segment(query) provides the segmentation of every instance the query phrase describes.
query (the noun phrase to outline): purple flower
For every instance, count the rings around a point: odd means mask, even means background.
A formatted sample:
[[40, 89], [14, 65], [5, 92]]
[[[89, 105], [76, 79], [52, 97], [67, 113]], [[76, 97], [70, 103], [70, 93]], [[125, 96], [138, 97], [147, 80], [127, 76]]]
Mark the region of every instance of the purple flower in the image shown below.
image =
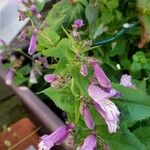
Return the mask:
[[26, 27], [19, 35], [18, 38], [19, 41], [21, 41], [25, 40], [28, 30]]
[[118, 91], [114, 89], [112, 89], [109, 91], [110, 97], [117, 98], [121, 97], [122, 94]]
[[29, 82], [33, 84], [36, 84], [37, 82], [35, 74], [35, 72], [36, 71], [32, 70], [31, 69], [30, 74]]
[[8, 70], [5, 77], [5, 82], [7, 85], [11, 85], [12, 83], [13, 76], [14, 74], [13, 69], [9, 68], [11, 69], [8, 69]]
[[103, 92], [102, 91], [99, 87], [94, 85], [90, 85], [88, 88], [88, 92], [89, 96], [93, 99], [96, 110], [100, 113], [103, 118], [108, 126], [108, 129], [110, 133], [116, 132], [116, 131], [118, 127], [119, 117], [120, 113], [118, 109], [113, 102], [112, 102], [107, 98], [110, 97], [110, 93], [109, 95]]
[[28, 54], [31, 55], [33, 55], [35, 52], [36, 48], [37, 34], [38, 30], [36, 29], [35, 28], [31, 38], [30, 43], [28, 50]]
[[108, 89], [111, 89], [111, 82], [110, 81], [102, 69], [96, 61], [95, 61], [91, 62], [91, 63], [93, 67], [95, 76], [101, 86]]
[[85, 140], [81, 148], [79, 149], [82, 150], [96, 150], [96, 135], [94, 134], [90, 134]]
[[29, 9], [33, 12], [35, 12], [33, 13], [37, 12], [37, 9], [35, 5], [33, 4], [32, 4]]
[[81, 28], [84, 24], [82, 19], [78, 19], [74, 21], [73, 27], [79, 29], [77, 28]]
[[36, 4], [32, 4], [29, 9], [30, 9], [31, 12], [35, 15], [36, 15], [37, 18], [41, 18], [41, 15], [38, 10], [36, 6], [34, 5]]
[[57, 80], [58, 76], [57, 78], [57, 75], [52, 74], [48, 74], [44, 76], [44, 80], [49, 83], [53, 82], [53, 81]]
[[44, 64], [42, 65], [46, 68], [48, 68], [49, 65], [46, 57], [39, 56], [38, 59], [38, 61], [42, 64]]
[[86, 126], [90, 129], [93, 129], [94, 127], [94, 123], [92, 119], [91, 115], [86, 104], [84, 103], [81, 104], [80, 112], [81, 114], [84, 118]]
[[80, 71], [81, 75], [86, 76], [88, 75], [88, 68], [86, 64], [83, 64], [80, 69]]
[[64, 125], [55, 130], [53, 133], [49, 135], [45, 135], [41, 137], [41, 142], [39, 144], [39, 150], [48, 150], [54, 146], [55, 143], [56, 145], [60, 144], [66, 139], [70, 132], [70, 130], [74, 128], [75, 126], [71, 124], [67, 125], [68, 126]]
[[126, 87], [133, 88], [135, 88], [135, 86], [131, 81], [131, 76], [126, 74], [124, 75], [122, 75], [120, 80], [120, 84]]
[[19, 14], [19, 21], [24, 21], [26, 19], [25, 12], [21, 10], [18, 10]]

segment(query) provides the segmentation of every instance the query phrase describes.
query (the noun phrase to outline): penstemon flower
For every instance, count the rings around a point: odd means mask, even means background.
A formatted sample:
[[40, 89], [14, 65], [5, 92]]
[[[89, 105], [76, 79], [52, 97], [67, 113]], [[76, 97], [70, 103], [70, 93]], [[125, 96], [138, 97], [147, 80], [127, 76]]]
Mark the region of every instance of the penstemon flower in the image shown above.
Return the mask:
[[30, 75], [29, 82], [32, 84], [36, 84], [37, 82], [35, 72], [33, 69], [30, 71]]
[[39, 150], [48, 150], [54, 146], [55, 144], [58, 145], [62, 143], [67, 137], [70, 133], [72, 129], [74, 129], [75, 126], [72, 124], [67, 124], [69, 125], [64, 125], [55, 130], [52, 134], [48, 135], [45, 135], [41, 137], [41, 142], [39, 144]]
[[32, 4], [29, 8], [30, 11], [35, 15], [36, 15], [37, 18], [41, 18], [41, 15], [38, 10], [36, 6], [34, 5], [36, 4]]
[[98, 62], [97, 62], [93, 60], [93, 62], [91, 62], [91, 63], [93, 67], [95, 76], [101, 86], [107, 89], [111, 89], [111, 82], [110, 81], [101, 67], [99, 66]]
[[92, 98], [96, 109], [101, 115], [105, 121], [108, 126], [108, 129], [110, 133], [116, 132], [116, 131], [118, 127], [119, 117], [120, 113], [118, 109], [113, 102], [112, 102], [107, 98], [110, 97], [110, 94], [108, 97], [108, 94], [105, 95], [99, 87], [94, 85], [90, 85], [88, 88], [88, 93], [91, 98]]
[[135, 86], [131, 81], [131, 76], [126, 74], [124, 75], [122, 75], [120, 80], [120, 84], [126, 87], [133, 88], [135, 88]]
[[57, 75], [53, 74], [48, 74], [44, 76], [44, 80], [49, 83], [53, 82], [53, 81], [57, 80], [58, 76], [57, 78]]
[[12, 68], [10, 68], [9, 70], [8, 68], [5, 78], [5, 82], [7, 85], [11, 85], [12, 83], [12, 81], [14, 73]]
[[80, 146], [82, 147], [78, 149], [81, 150], [96, 150], [96, 135], [93, 133], [89, 135], [85, 140], [82, 146]]
[[25, 30], [21, 30], [23, 31], [19, 34], [18, 39], [20, 41], [26, 40], [25, 39], [28, 31], [28, 28], [23, 29]]
[[30, 43], [28, 50], [28, 54], [31, 55], [33, 55], [35, 53], [36, 47], [37, 37], [38, 29], [34, 29], [34, 31], [31, 38]]
[[73, 27], [78, 29], [82, 27], [84, 24], [82, 19], [77, 19], [76, 21], [75, 19], [73, 26], [72, 24]]
[[86, 126], [90, 129], [93, 129], [94, 127], [94, 123], [92, 119], [91, 115], [86, 104], [85, 103], [81, 103], [80, 110], [81, 115], [84, 117], [85, 122]]
[[86, 76], [88, 75], [88, 68], [86, 64], [83, 64], [80, 69], [80, 71], [81, 75]]

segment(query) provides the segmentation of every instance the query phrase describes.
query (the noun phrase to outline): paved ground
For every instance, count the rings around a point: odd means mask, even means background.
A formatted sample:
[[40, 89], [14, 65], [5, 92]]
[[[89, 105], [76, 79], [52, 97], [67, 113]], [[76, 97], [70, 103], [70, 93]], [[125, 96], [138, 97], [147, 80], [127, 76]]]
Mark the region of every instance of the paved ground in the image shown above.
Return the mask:
[[12, 124], [13, 123], [14, 123], [20, 119], [26, 116], [27, 116], [26, 112], [18, 97], [7, 87], [0, 81], [0, 131], [5, 127], [6, 127]]

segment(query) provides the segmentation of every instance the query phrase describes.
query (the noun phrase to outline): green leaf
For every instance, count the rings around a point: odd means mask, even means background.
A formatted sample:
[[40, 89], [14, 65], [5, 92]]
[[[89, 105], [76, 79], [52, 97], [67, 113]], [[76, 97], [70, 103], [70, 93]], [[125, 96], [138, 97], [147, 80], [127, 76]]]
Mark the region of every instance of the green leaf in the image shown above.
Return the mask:
[[68, 26], [72, 26], [69, 24], [73, 23], [74, 20], [80, 17], [80, 16], [82, 12], [83, 11], [82, 6], [80, 3], [72, 4], [65, 0], [63, 0], [54, 5], [52, 9], [49, 12], [47, 16], [46, 21], [53, 30], [57, 31], [61, 29], [61, 25], [65, 26], [66, 29]]
[[45, 5], [49, 0], [42, 0], [42, 2], [38, 0], [35, 1], [36, 6], [39, 11], [43, 10], [43, 9]]
[[87, 4], [85, 11], [85, 15], [88, 21], [89, 25], [91, 25], [95, 22], [97, 18], [99, 13], [99, 9], [98, 5], [95, 6], [90, 4], [88, 6]]
[[95, 39], [103, 33], [104, 29], [104, 28], [103, 24], [100, 24], [97, 28], [94, 34], [93, 39]]
[[105, 140], [105, 142], [109, 144], [111, 150], [146, 150], [145, 146], [140, 142], [140, 140], [135, 137], [134, 134], [132, 134], [129, 130], [125, 129], [125, 130], [121, 132], [121, 131], [116, 132], [118, 133], [112, 134], [108, 133], [107, 129], [102, 127], [100, 128], [99, 128], [98, 132], [101, 137]]
[[68, 63], [67, 59], [62, 57], [63, 58], [60, 58], [58, 63], [55, 69], [55, 73], [57, 74], [57, 73], [61, 75], [63, 75], [63, 73], [66, 68], [66, 64]]
[[49, 88], [48, 88], [41, 92], [43, 93], [49, 97], [49, 98], [53, 100], [53, 101], [56, 105], [58, 107], [64, 111], [70, 113], [74, 113], [73, 109], [74, 111], [75, 109], [75, 101], [73, 96], [71, 92], [69, 87], [64, 87], [60, 89], [55, 89], [51, 87]]
[[150, 126], [146, 126], [144, 127], [140, 127], [137, 129], [133, 131], [135, 132], [133, 132], [138, 139], [140, 139], [141, 142], [146, 146], [147, 150], [150, 148], [150, 131], [149, 133], [150, 129]]
[[[144, 119], [146, 119], [150, 117], [150, 96], [149, 96], [140, 90], [138, 89], [133, 89], [124, 87], [120, 85], [112, 83], [114, 88], [122, 93], [120, 100], [116, 101], [117, 104], [121, 110], [121, 123], [126, 123], [126, 125], [131, 127], [136, 121], [140, 121]], [[138, 113], [139, 112], [141, 113]]]
[[88, 4], [87, 0], [76, 0], [81, 3], [85, 6], [89, 5]]
[[116, 83], [113, 83], [113, 86], [114, 88], [122, 93], [121, 99], [129, 102], [133, 102], [138, 104], [147, 105], [145, 106], [150, 106], [150, 96], [149, 96], [145, 93], [138, 89], [134, 89], [125, 87]]
[[41, 46], [49, 48], [50, 47], [54, 47], [57, 43], [58, 45], [59, 39], [60, 41], [60, 36], [54, 31], [50, 28], [46, 28], [40, 32], [39, 31], [38, 38], [39, 45], [41, 45]]
[[75, 86], [76, 85], [78, 89], [80, 94], [83, 96], [85, 95], [86, 97], [87, 93], [87, 87], [89, 83], [88, 78], [81, 75], [80, 72], [80, 68], [76, 66], [75, 65], [71, 72], [75, 82]]

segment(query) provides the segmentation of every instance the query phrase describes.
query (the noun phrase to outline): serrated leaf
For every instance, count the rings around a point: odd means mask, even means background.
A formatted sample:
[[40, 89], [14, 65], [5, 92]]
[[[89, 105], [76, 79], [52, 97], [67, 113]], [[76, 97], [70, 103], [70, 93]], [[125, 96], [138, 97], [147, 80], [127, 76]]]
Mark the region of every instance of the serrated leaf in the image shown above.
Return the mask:
[[122, 100], [121, 100], [117, 103], [119, 107], [122, 111], [121, 112], [121, 121], [119, 122], [124, 123], [126, 123], [127, 126], [130, 127], [138, 121], [140, 121], [146, 119], [150, 117], [150, 106], [143, 105], [135, 103], [129, 102], [122, 102]]
[[125, 130], [121, 132], [121, 131], [116, 132], [118, 133], [113, 134], [109, 134], [106, 128], [101, 127], [98, 131], [99, 135], [109, 144], [111, 150], [146, 150], [145, 146], [140, 142], [140, 140], [135, 137], [134, 134], [132, 134], [129, 130], [125, 129]]
[[70, 87], [65, 87], [61, 89], [55, 89], [51, 87], [49, 88], [48, 88], [41, 92], [43, 93], [49, 97], [49, 98], [53, 100], [53, 101], [56, 105], [58, 107], [64, 111], [70, 113], [74, 113], [74, 111], [73, 111], [75, 108], [75, 103], [74, 98], [69, 88]]
[[138, 139], [147, 147], [147, 150], [150, 148], [150, 131], [149, 133], [150, 129], [150, 126], [146, 126], [144, 127], [140, 127], [137, 129], [133, 131], [133, 132]]
[[127, 126], [130, 127], [137, 121], [142, 121], [140, 120], [146, 119], [150, 117], [150, 96], [149, 96], [140, 90], [136, 89], [127, 88], [120, 85], [114, 84], [113, 85], [114, 88], [122, 93], [120, 100], [116, 101], [116, 102], [121, 110], [121, 124], [122, 122], [126, 123]]
[[115, 89], [121, 92], [122, 94], [121, 99], [126, 101], [135, 103], [143, 105], [150, 106], [150, 96], [149, 96], [145, 93], [138, 89], [134, 89], [125, 87], [116, 83], [113, 83], [113, 85], [114, 89]]

